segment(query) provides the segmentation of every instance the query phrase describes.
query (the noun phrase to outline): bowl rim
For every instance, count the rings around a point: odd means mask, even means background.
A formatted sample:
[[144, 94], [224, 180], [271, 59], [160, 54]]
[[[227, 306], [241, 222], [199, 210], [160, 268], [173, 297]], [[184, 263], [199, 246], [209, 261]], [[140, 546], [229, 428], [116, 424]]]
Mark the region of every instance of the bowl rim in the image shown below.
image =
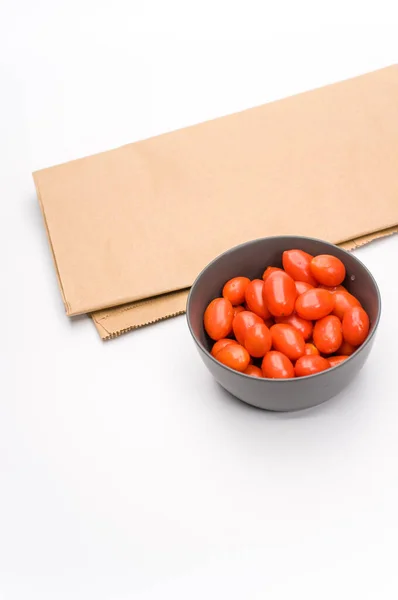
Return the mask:
[[[293, 384], [297, 381], [302, 381], [314, 378], [320, 377], [331, 371], [341, 368], [362, 351], [374, 337], [380, 321], [382, 306], [380, 290], [376, 280], [373, 275], [363, 262], [350, 251], [345, 250], [337, 245], [322, 239], [306, 236], [287, 234], [288, 235], [267, 236], [250, 240], [234, 246], [219, 254], [206, 265], [199, 273], [195, 279], [189, 291], [186, 308], [186, 319], [190, 333], [200, 351], [204, 352], [214, 363], [228, 372], [233, 373], [244, 377], [251, 381], [255, 380], [259, 382], [263, 381], [267, 383], [272, 382], [281, 384]], [[358, 347], [356, 351], [345, 360], [333, 367], [317, 373], [296, 378], [296, 377], [286, 379], [270, 378], [255, 378], [242, 372], [233, 369], [216, 360], [211, 354], [199, 341], [193, 331], [190, 319], [190, 306], [194, 289], [200, 279], [206, 270], [224, 256], [245, 246], [253, 244], [265, 240], [278, 240], [282, 238], [318, 242], [328, 245], [331, 249], [336, 249], [353, 258], [362, 266], [370, 278], [375, 288], [378, 301], [378, 312], [373, 329], [361, 346]]]

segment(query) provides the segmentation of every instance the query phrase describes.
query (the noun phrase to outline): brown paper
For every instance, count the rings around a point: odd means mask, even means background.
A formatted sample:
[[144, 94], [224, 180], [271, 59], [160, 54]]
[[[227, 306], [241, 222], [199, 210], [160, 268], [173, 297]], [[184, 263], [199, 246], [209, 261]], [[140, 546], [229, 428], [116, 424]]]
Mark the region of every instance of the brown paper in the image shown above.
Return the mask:
[[392, 66], [366, 75], [89, 157], [35, 172], [34, 177], [68, 316], [91, 311], [102, 337], [111, 337], [120, 332], [183, 312], [187, 295], [170, 293], [189, 288], [198, 272], [215, 256], [230, 247], [253, 238], [281, 234], [299, 234], [312, 236], [338, 243], [383, 231], [398, 224], [398, 66]]

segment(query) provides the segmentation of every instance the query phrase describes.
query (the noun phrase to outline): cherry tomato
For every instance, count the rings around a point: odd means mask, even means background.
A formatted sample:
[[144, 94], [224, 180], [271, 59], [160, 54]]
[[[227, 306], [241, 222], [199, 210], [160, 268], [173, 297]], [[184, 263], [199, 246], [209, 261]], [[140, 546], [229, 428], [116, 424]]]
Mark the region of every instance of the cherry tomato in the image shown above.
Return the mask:
[[330, 365], [327, 359], [324, 358], [319, 355], [304, 355], [298, 359], [295, 365], [295, 373], [297, 377], [312, 375], [321, 372], [330, 368]]
[[275, 267], [270, 266], [266, 268], [262, 276], [264, 283], [271, 273], [276, 272], [278, 271], [283, 272], [283, 269]]
[[275, 319], [276, 323], [283, 323], [288, 324], [295, 328], [295, 329], [301, 333], [305, 341], [311, 338], [312, 333], [313, 329], [313, 325], [311, 321], [306, 320], [298, 316], [298, 315], [294, 313], [286, 317], [276, 317]]
[[300, 295], [297, 299], [295, 307], [296, 311], [300, 317], [309, 320], [316, 320], [324, 317], [331, 313], [334, 307], [334, 297], [332, 293], [326, 290], [319, 288], [315, 288], [307, 291]]
[[245, 337], [248, 329], [257, 323], [262, 324], [264, 323], [263, 319], [254, 313], [250, 311], [242, 311], [237, 314], [233, 321], [233, 331], [236, 338], [239, 344], [244, 345]]
[[246, 349], [242, 346], [236, 343], [237, 344], [228, 344], [217, 353], [216, 359], [220, 362], [234, 370], [242, 372], [246, 370], [249, 364], [250, 360], [249, 354]]
[[335, 303], [334, 310], [333, 308], [332, 314], [337, 316], [342, 321], [344, 314], [347, 309], [356, 306], [361, 306], [360, 302], [351, 294], [349, 292], [336, 290], [334, 293]]
[[224, 285], [222, 293], [223, 297], [229, 300], [233, 306], [238, 305], [243, 303], [245, 299], [245, 291], [247, 287], [250, 282], [250, 279], [246, 277], [236, 277], [231, 279]]
[[292, 363], [287, 356], [280, 352], [276, 351], [269, 351], [264, 357], [262, 363], [262, 367], [263, 378], [284, 379], [292, 378], [295, 376], [293, 364]]
[[355, 346], [358, 346], [363, 343], [367, 336], [369, 331], [369, 317], [362, 307], [355, 306], [346, 310], [343, 317], [342, 326], [344, 340]]
[[270, 318], [270, 313], [266, 306], [264, 302], [263, 295], [263, 290], [264, 284], [263, 280], [255, 279], [250, 282], [246, 287], [245, 296], [246, 303], [248, 310], [253, 312], [259, 316], [264, 319]]
[[231, 343], [235, 344], [238, 343], [234, 340], [227, 338], [223, 338], [215, 342], [215, 343], [212, 348], [211, 353], [214, 358], [218, 352], [219, 351], [226, 346]]
[[312, 343], [306, 343], [305, 346], [304, 351], [304, 355], [319, 355], [320, 353], [316, 346]]
[[288, 324], [281, 323], [273, 326], [270, 331], [272, 338], [272, 345], [275, 350], [281, 352], [287, 356], [290, 360], [294, 361], [304, 354], [305, 343], [302, 334], [292, 326]]
[[325, 254], [323, 255], [319, 255], [312, 259], [310, 267], [313, 277], [321, 284], [329, 286], [337, 286], [342, 283], [346, 275], [346, 270], [342, 261], [334, 256]]
[[249, 365], [245, 371], [243, 372], [247, 375], [250, 375], [255, 377], [262, 378], [263, 376], [261, 369], [259, 367], [252, 365], [249, 364]]
[[234, 306], [233, 309], [234, 313], [234, 317], [240, 312], [244, 311], [246, 309], [241, 305], [237, 305], [239, 306]]
[[270, 313], [275, 316], [288, 316], [293, 312], [297, 293], [294, 281], [288, 274], [283, 271], [275, 271], [269, 275], [264, 284], [263, 291], [264, 301]]
[[294, 249], [283, 252], [282, 259], [284, 270], [295, 280], [308, 283], [312, 286], [316, 286], [317, 282], [312, 275], [310, 265], [314, 257], [310, 254], [298, 249]]
[[205, 311], [204, 316], [204, 326], [206, 331], [211, 338], [216, 341], [220, 339], [228, 336], [232, 329], [233, 313], [233, 308], [231, 302], [224, 298], [216, 298], [210, 302]]
[[318, 349], [323, 354], [331, 354], [337, 351], [341, 345], [343, 340], [342, 331], [342, 327], [340, 319], [334, 315], [329, 315], [317, 321], [314, 326], [313, 337], [314, 343]]
[[272, 343], [272, 339], [270, 331], [266, 325], [258, 323], [249, 328], [246, 332], [244, 344], [247, 350], [252, 357], [258, 358], [262, 357], [271, 349]]
[[295, 281], [295, 285], [297, 293], [297, 295], [301, 295], [302, 294], [310, 289], [312, 289], [314, 286], [308, 283], [299, 281]]
[[346, 341], [343, 341], [342, 345], [340, 347], [337, 352], [339, 356], [340, 355], [350, 356], [351, 355], [357, 350], [357, 347], [350, 344]]
[[319, 288], [324, 289], [333, 293], [337, 291], [343, 291], [347, 292], [347, 289], [342, 285], [332, 286], [322, 285], [322, 284], [318, 286]]
[[341, 363], [349, 357], [345, 355], [340, 355], [338, 356], [329, 357], [328, 360], [330, 367], [332, 367], [336, 366]]

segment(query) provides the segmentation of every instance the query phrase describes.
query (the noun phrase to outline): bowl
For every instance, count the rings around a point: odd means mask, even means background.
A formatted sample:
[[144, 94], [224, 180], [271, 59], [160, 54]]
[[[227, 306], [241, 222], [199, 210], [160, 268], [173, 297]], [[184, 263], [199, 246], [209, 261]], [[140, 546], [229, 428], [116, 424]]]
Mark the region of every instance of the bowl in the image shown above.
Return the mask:
[[[298, 236], [278, 236], [253, 240], [232, 248], [216, 258], [199, 274], [190, 291], [187, 304], [187, 320], [189, 328], [203, 362], [219, 384], [234, 396], [246, 403], [259, 408], [274, 411], [291, 411], [313, 407], [326, 401], [340, 393], [356, 376], [365, 364], [373, 345], [381, 311], [381, 302], [379, 290], [375, 280], [369, 271], [355, 256], [332, 244], [318, 239]], [[281, 266], [282, 252], [295, 248], [301, 249], [313, 255], [324, 254], [331, 254], [339, 258], [346, 266], [346, 278], [343, 283], [350, 293], [356, 296], [370, 317], [370, 329], [367, 339], [351, 356], [339, 365], [326, 371], [305, 377], [280, 380], [276, 379], [256, 378], [233, 370], [217, 361], [210, 353], [213, 342], [205, 332], [203, 324], [204, 311], [211, 300], [222, 295], [222, 288], [226, 281], [238, 275], [246, 276], [250, 278], [260, 278], [266, 266]]]

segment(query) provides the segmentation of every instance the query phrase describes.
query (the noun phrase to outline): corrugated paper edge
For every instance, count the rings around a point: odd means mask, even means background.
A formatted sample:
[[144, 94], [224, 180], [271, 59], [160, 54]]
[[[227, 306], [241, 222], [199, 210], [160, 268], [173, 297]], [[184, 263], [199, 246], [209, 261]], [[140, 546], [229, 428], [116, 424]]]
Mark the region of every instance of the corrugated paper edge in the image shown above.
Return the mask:
[[[91, 314], [92, 319], [103, 342], [112, 339], [133, 330], [177, 316], [184, 314], [186, 310], [186, 304], [189, 292], [189, 288], [180, 291], [162, 295], [96, 312]], [[352, 251], [379, 239], [398, 233], [398, 225], [380, 231], [359, 237], [355, 239], [339, 243], [338, 245], [348, 251]]]

